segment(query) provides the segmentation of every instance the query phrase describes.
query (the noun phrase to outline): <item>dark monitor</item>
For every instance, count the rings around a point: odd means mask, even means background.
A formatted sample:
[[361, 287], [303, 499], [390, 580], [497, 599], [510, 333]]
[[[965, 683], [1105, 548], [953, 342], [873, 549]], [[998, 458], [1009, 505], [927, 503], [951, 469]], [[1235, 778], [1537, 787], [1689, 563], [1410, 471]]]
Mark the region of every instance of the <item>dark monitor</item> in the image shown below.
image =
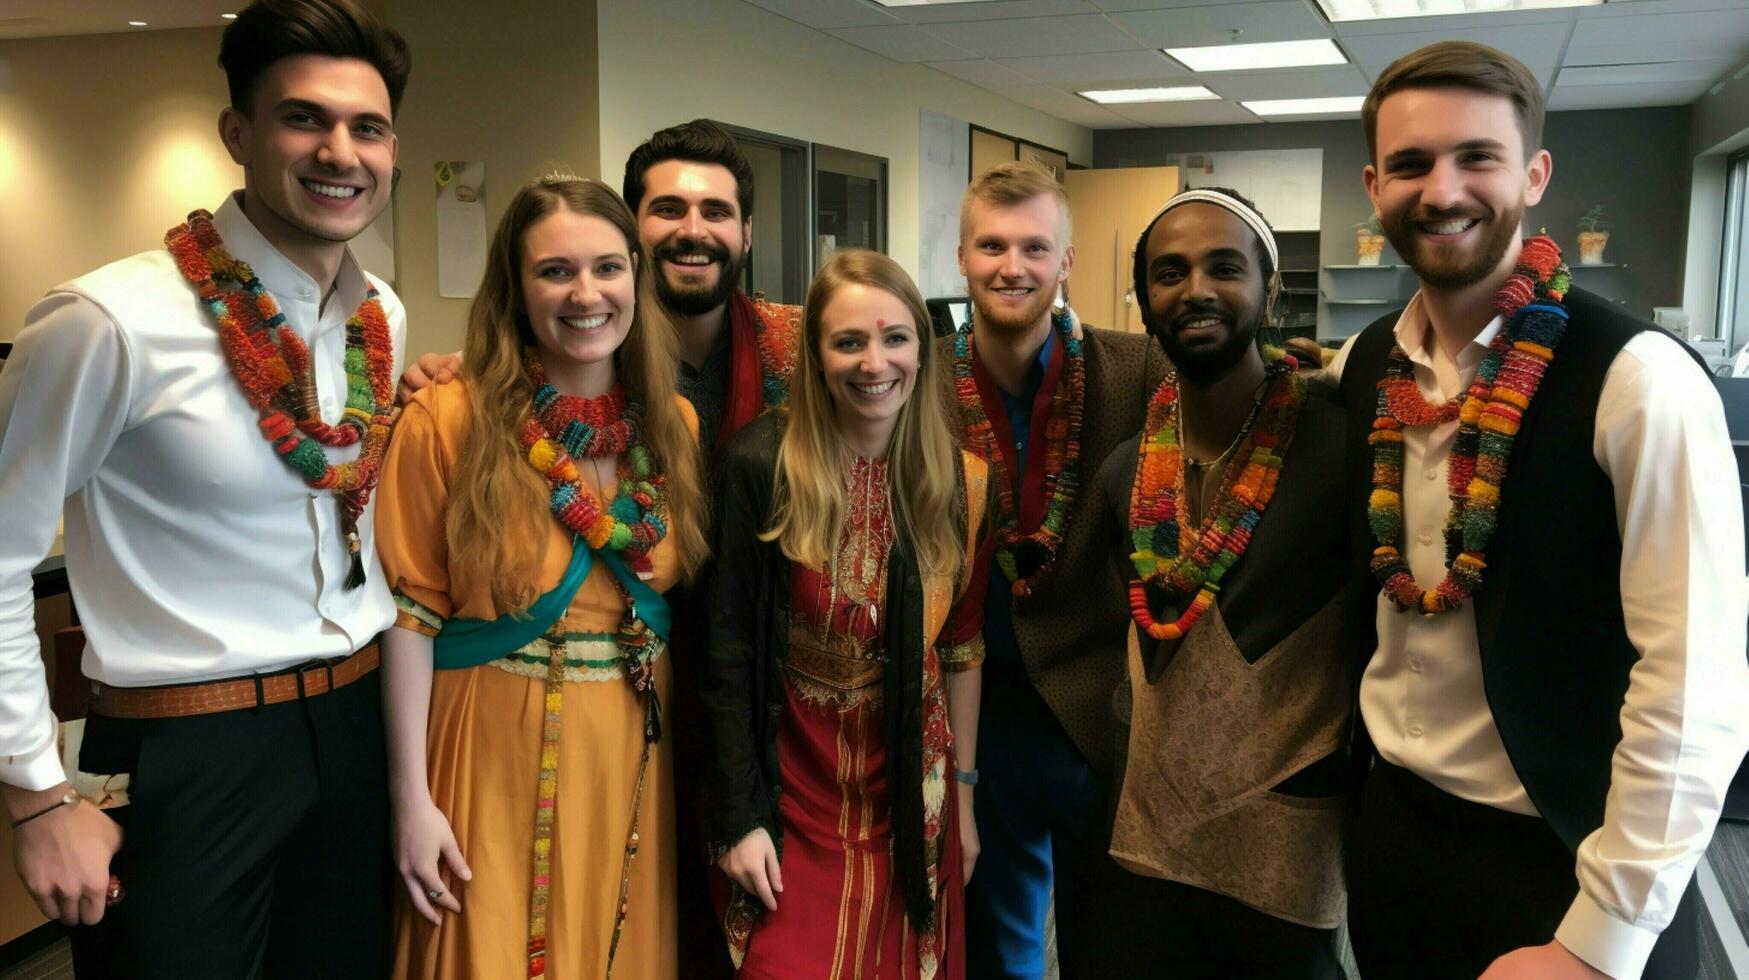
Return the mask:
[[1713, 380], [1724, 407], [1728, 431], [1734, 446], [1749, 443], [1749, 378], [1719, 377], [1715, 376]]

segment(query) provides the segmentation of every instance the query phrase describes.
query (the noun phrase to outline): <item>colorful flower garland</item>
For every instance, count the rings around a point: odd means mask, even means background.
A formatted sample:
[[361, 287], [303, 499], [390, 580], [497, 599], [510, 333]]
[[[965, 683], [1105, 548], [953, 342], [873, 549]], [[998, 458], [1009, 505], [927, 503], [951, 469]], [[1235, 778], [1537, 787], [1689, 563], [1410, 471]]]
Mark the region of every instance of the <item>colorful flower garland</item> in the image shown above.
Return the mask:
[[[556, 518], [594, 548], [623, 552], [627, 566], [644, 581], [654, 577], [649, 554], [666, 533], [665, 478], [656, 471], [650, 451], [637, 440], [642, 406], [617, 388], [592, 407], [585, 400], [561, 395], [546, 380], [537, 351], [526, 348], [525, 366], [536, 389], [533, 412], [523, 423], [521, 435], [529, 463], [546, 478], [551, 489], [550, 506]], [[583, 485], [575, 460], [580, 453], [583, 458], [622, 454], [618, 495], [605, 509], [596, 493]], [[612, 423], [605, 422], [605, 412], [613, 405], [620, 406]]]
[[[347, 379], [346, 408], [334, 427], [323, 422], [308, 349], [295, 330], [285, 328], [285, 316], [248, 264], [228, 254], [208, 212], [199, 209], [165, 235], [165, 244], [181, 274], [193, 285], [215, 321], [226, 358], [249, 403], [260, 413], [259, 428], [284, 462], [314, 488], [333, 490], [340, 504], [342, 524], [351, 564], [346, 586], [354, 589], [365, 581], [357, 524], [377, 483], [394, 418], [393, 349], [387, 319], [375, 287], [368, 287], [365, 299], [347, 322], [344, 367]], [[321, 446], [347, 447], [363, 440], [363, 446], [355, 462], [331, 464]]]
[[[1223, 578], [1246, 552], [1253, 532], [1273, 496], [1305, 396], [1307, 381], [1298, 373], [1296, 360], [1277, 349], [1266, 348], [1266, 387], [1254, 421], [1237, 450], [1215, 497], [1207, 503], [1200, 529], [1180, 521], [1180, 503], [1184, 494], [1184, 465], [1180, 434], [1180, 403], [1177, 375], [1170, 373], [1149, 401], [1130, 505], [1131, 559], [1138, 576], [1129, 583], [1132, 618], [1156, 641], [1183, 638], [1213, 603]], [[1163, 588], [1176, 604], [1194, 595], [1174, 621], [1157, 621], [1150, 610], [1146, 588], [1148, 582]]]
[[974, 359], [971, 329], [957, 333], [954, 342], [954, 379], [968, 450], [990, 462], [996, 480], [998, 509], [995, 536], [997, 564], [1011, 582], [1014, 595], [1029, 595], [1052, 564], [1063, 537], [1079, 483], [1080, 444], [1085, 402], [1085, 367], [1081, 341], [1073, 335], [1073, 323], [1066, 314], [1052, 314], [1052, 325], [1061, 342], [1066, 360], [1062, 377], [1053, 394], [1043, 447], [1045, 511], [1036, 530], [1026, 534], [1019, 531], [1019, 503], [1014, 483], [1024, 480], [1024, 473], [1010, 473], [984, 403]]
[[[1377, 543], [1370, 566], [1397, 607], [1433, 615], [1454, 609], [1481, 587], [1486, 545], [1495, 529], [1500, 495], [1516, 434], [1568, 324], [1569, 314], [1561, 302], [1570, 285], [1570, 274], [1553, 239], [1540, 235], [1526, 240], [1512, 275], [1494, 297], [1493, 307], [1507, 322], [1495, 337], [1464, 398], [1429, 407], [1414, 380], [1413, 366], [1401, 345], [1393, 345], [1379, 389], [1375, 422], [1369, 441], [1373, 448], [1374, 489], [1369, 500], [1368, 521]], [[1402, 533], [1403, 427], [1446, 423], [1455, 418], [1460, 423], [1448, 464], [1448, 490], [1452, 503], [1445, 527], [1448, 571], [1434, 590], [1421, 590], [1397, 545]]]

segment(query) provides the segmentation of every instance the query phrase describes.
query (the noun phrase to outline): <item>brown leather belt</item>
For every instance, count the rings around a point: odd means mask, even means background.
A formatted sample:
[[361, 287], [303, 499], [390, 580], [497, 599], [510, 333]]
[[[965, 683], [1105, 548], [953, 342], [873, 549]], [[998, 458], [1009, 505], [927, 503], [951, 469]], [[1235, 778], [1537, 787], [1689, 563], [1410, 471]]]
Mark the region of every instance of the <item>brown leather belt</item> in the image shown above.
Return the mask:
[[356, 653], [343, 659], [303, 666], [288, 672], [183, 685], [137, 688], [113, 687], [93, 680], [89, 711], [104, 716], [123, 719], [139, 719], [184, 717], [251, 708], [314, 697], [345, 686], [375, 671], [379, 665], [379, 646], [375, 640]]

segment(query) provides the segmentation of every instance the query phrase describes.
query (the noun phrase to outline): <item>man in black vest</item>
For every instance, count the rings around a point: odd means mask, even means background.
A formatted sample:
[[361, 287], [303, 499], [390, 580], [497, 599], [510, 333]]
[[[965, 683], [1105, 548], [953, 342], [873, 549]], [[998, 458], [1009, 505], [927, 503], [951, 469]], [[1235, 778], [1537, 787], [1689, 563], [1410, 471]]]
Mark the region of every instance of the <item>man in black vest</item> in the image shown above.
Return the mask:
[[1397, 60], [1380, 75], [1362, 110], [1372, 156], [1363, 180], [1388, 237], [1421, 283], [1409, 306], [1352, 337], [1334, 364], [1348, 408], [1354, 529], [1382, 584], [1376, 612], [1377, 648], [1361, 679], [1360, 710], [1379, 757], [1367, 777], [1348, 854], [1351, 934], [1365, 977], [1694, 977], [1697, 963], [1697, 901], [1690, 879], [1711, 838], [1725, 790], [1745, 752], [1749, 702], [1742, 520], [1721, 404], [1698, 361], [1669, 336], [1585, 290], [1574, 290], [1552, 240], [1519, 240], [1521, 217], [1548, 189], [1553, 161], [1541, 146], [1542, 86], [1518, 60], [1478, 44], [1433, 44]]

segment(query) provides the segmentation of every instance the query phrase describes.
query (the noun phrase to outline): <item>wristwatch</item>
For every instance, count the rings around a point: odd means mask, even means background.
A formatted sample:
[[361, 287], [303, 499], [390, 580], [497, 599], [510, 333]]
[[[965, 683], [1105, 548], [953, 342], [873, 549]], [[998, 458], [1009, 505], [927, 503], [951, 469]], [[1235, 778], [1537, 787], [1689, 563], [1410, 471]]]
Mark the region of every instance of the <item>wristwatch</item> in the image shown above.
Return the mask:
[[975, 768], [966, 770], [956, 770], [955, 777], [958, 782], [971, 786], [975, 786], [979, 780], [979, 771]]

